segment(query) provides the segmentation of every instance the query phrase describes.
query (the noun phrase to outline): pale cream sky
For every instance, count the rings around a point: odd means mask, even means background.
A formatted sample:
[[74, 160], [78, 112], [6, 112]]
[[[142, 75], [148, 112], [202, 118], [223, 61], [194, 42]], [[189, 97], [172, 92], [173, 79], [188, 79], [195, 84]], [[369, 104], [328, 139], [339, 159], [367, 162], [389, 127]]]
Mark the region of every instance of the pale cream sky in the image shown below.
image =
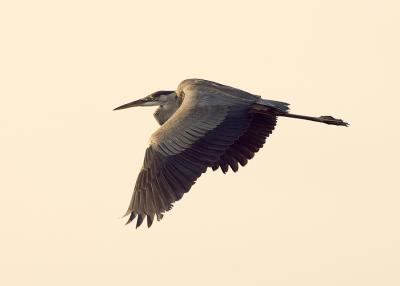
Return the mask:
[[[1, 112], [0, 249], [0, 285], [342, 285], [400, 285], [399, 185], [398, 181], [400, 136], [398, 110], [400, 87], [399, 1], [393, 1], [94, 1], [8, 1], [0, 4], [0, 94]], [[114, 107], [161, 89], [174, 89], [182, 79], [193, 77], [209, 79], [250, 91], [266, 98], [290, 102], [293, 112], [311, 115], [332, 115], [350, 122], [352, 127], [342, 128], [284, 118], [280, 119], [277, 128], [264, 147], [248, 165], [237, 173], [207, 172], [162, 221], [137, 230], [120, 218], [126, 210], [150, 135], [157, 127], [150, 108], [111, 112]]]

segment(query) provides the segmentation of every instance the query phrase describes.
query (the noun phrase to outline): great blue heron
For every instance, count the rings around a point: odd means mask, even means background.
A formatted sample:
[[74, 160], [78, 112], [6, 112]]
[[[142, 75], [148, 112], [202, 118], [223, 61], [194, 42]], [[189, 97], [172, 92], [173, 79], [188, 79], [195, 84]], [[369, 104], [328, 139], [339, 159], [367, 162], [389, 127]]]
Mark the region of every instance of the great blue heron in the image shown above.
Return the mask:
[[163, 217], [163, 213], [171, 209], [174, 202], [180, 200], [196, 181], [209, 167], [216, 171], [219, 167], [224, 174], [230, 168], [236, 173], [239, 165], [244, 166], [264, 144], [266, 139], [272, 132], [276, 124], [278, 116], [297, 118], [335, 125], [348, 126], [343, 120], [327, 116], [313, 117], [293, 114], [289, 113], [288, 103], [264, 99], [259, 96], [231, 87], [210, 81], [198, 79], [188, 79], [180, 83], [176, 91], [159, 91], [142, 98], [114, 109], [118, 110], [136, 106], [159, 106], [153, 115], [161, 126], [151, 137], [149, 146], [146, 151], [143, 166], [138, 176], [130, 204], [126, 215], [130, 215], [127, 224], [137, 216], [136, 227], [140, 226], [147, 215], [148, 228], [152, 223], [155, 215], [158, 221]]

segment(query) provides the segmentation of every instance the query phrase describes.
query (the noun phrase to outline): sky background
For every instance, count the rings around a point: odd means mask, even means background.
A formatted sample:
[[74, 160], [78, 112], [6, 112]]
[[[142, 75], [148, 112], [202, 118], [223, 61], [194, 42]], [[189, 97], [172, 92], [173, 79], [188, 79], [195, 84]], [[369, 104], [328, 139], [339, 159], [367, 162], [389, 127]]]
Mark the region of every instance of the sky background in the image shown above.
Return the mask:
[[[0, 5], [0, 159], [0, 285], [146, 285], [400, 285], [400, 236], [399, 135], [400, 22], [398, 1], [339, 0], [335, 1], [119, 1], [2, 1]], [[279, 119], [277, 128], [264, 147], [248, 165], [237, 173], [207, 172], [161, 221], [137, 230], [120, 218], [126, 211], [150, 136], [158, 126], [152, 115], [154, 108], [141, 108], [112, 112], [113, 108], [158, 90], [175, 89], [181, 80], [194, 77], [204, 78], [240, 88], [267, 98], [289, 102], [294, 113], [313, 115], [332, 115], [350, 122], [349, 129], [286, 118]]]

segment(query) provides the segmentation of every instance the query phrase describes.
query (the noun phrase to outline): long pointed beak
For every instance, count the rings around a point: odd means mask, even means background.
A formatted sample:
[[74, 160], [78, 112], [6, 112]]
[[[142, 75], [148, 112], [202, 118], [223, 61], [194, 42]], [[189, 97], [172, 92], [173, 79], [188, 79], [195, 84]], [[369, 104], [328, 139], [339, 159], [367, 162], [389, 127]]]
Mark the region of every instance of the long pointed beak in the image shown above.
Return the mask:
[[123, 105], [116, 108], [114, 110], [126, 109], [127, 108], [139, 106], [152, 106], [159, 105], [159, 103], [152, 98], [148, 97], [146, 97], [141, 99], [140, 99]]

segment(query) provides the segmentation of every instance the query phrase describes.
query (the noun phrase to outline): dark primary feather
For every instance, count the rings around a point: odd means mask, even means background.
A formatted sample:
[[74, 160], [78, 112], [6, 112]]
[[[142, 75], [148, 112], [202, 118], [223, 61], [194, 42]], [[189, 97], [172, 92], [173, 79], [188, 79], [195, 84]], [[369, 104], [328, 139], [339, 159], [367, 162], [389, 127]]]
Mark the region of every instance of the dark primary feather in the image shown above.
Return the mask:
[[255, 154], [264, 144], [267, 137], [271, 134], [275, 127], [277, 120], [276, 116], [267, 114], [257, 113], [252, 113], [249, 127], [225, 152], [220, 158], [212, 167], [214, 171], [221, 167], [222, 172], [225, 173], [229, 170], [228, 165], [235, 173], [238, 169], [238, 162], [241, 166], [245, 166], [249, 160], [253, 158]]

